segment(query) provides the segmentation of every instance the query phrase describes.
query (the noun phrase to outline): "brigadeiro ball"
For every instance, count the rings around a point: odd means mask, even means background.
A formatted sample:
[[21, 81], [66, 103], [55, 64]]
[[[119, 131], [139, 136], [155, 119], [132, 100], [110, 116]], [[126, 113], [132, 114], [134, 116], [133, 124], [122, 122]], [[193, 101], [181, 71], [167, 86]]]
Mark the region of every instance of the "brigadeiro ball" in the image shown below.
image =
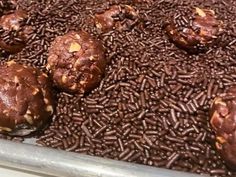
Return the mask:
[[104, 49], [102, 43], [93, 37], [88, 33], [84, 31], [76, 32], [72, 31], [62, 36], [57, 37], [51, 45], [49, 51], [47, 68], [51, 71], [51, 74], [56, 86], [62, 90], [70, 93], [83, 94], [95, 88], [100, 82], [104, 74], [105, 68], [107, 62], [105, 58]]
[[36, 69], [28, 66], [24, 66], [11, 61], [4, 65], [0, 66], [0, 133], [17, 136], [24, 136], [36, 131], [45, 126], [49, 121], [54, 109], [54, 102], [52, 93], [51, 88], [51, 83], [47, 75]]
[[32, 32], [32, 28], [29, 26], [25, 25], [25, 22], [28, 16], [26, 11], [22, 10], [17, 10], [12, 13], [5, 15], [1, 16], [0, 21], [0, 48], [4, 50], [9, 53], [17, 53], [21, 51], [25, 46], [28, 38], [29, 36]]
[[210, 116], [210, 123], [214, 130], [216, 134], [216, 147], [217, 149], [228, 165], [230, 167], [235, 170], [236, 170], [236, 86], [229, 89], [224, 93], [217, 97], [214, 101], [211, 107]]
[[110, 7], [110, 8], [103, 12], [95, 15], [95, 24], [98, 29], [99, 29], [103, 32], [107, 32], [113, 29], [113, 28], [117, 29], [121, 31], [124, 30], [131, 30], [135, 25], [138, 21], [138, 14], [133, 7], [132, 7], [128, 5], [114, 5]]
[[217, 40], [219, 36], [223, 31], [223, 21], [218, 20], [213, 10], [196, 8], [194, 10], [186, 9], [172, 16], [169, 20], [164, 26], [165, 30], [171, 41], [172, 41], [179, 47], [184, 49], [189, 52], [197, 52], [204, 51], [210, 46], [214, 44]]

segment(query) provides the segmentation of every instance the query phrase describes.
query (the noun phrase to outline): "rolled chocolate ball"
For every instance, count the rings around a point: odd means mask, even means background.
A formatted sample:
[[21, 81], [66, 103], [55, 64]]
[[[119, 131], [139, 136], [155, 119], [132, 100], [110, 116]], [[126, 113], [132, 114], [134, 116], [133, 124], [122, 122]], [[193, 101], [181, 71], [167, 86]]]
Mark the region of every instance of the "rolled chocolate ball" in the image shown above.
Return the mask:
[[226, 90], [226, 92], [215, 98], [215, 99], [211, 107], [210, 114], [210, 123], [216, 135], [216, 148], [225, 161], [228, 166], [233, 169], [236, 170], [236, 87], [229, 88], [231, 89]]
[[24, 136], [36, 131], [44, 127], [49, 121], [54, 109], [54, 103], [53, 96], [51, 88], [51, 83], [47, 75], [43, 73], [37, 69], [27, 66], [21, 65], [11, 61], [4, 65], [0, 66], [0, 132], [9, 135], [20, 136]]
[[223, 31], [223, 22], [217, 19], [217, 18], [214, 11], [212, 10], [196, 8], [192, 11], [194, 12], [189, 11], [178, 13], [171, 17], [171, 18], [164, 26], [165, 30], [171, 41], [172, 41], [179, 47], [184, 49], [189, 52], [199, 52], [204, 51], [210, 46], [214, 44], [219, 36]]
[[25, 25], [25, 20], [26, 20], [28, 16], [26, 11], [20, 10], [16, 10], [14, 13], [3, 15], [0, 20], [0, 48], [10, 53], [17, 53], [19, 52], [25, 47], [29, 34], [32, 33], [32, 30], [30, 26]]
[[114, 28], [120, 30], [118, 31], [127, 30], [131, 30], [137, 22], [138, 20], [138, 14], [135, 10], [135, 9], [128, 5], [113, 5], [107, 10], [102, 13], [96, 14], [95, 17], [95, 26], [103, 32], [107, 32], [113, 29]]
[[105, 71], [105, 67], [107, 62], [106, 60], [103, 46], [101, 42], [97, 40], [88, 33], [84, 31], [77, 32], [71, 31], [63, 36], [59, 36], [53, 41], [49, 50], [48, 61], [47, 67], [50, 71], [55, 84], [59, 88], [67, 92], [72, 93], [83, 94], [90, 91], [96, 87], [100, 82], [102, 78]]

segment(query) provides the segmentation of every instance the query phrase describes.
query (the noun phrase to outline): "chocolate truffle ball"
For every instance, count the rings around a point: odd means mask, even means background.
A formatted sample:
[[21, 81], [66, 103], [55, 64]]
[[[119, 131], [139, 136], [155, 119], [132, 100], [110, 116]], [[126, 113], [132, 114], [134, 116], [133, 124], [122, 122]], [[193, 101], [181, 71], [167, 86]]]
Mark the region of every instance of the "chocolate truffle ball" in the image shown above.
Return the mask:
[[47, 75], [36, 69], [28, 66], [24, 66], [11, 61], [4, 65], [0, 66], [0, 133], [17, 136], [24, 136], [36, 131], [45, 126], [53, 113], [54, 108], [53, 97], [51, 89], [51, 84], [50, 80]]
[[210, 123], [214, 130], [216, 135], [216, 147], [219, 152], [228, 165], [230, 167], [235, 170], [236, 170], [236, 87], [233, 87], [227, 90], [226, 91], [226, 92], [215, 98], [215, 99], [211, 107], [210, 116]]
[[169, 20], [164, 26], [167, 34], [171, 40], [172, 41], [178, 46], [188, 51], [189, 52], [198, 52], [206, 50], [209, 46], [213, 45], [217, 40], [217, 39], [222, 32], [223, 30], [223, 25], [222, 21], [218, 20], [213, 10], [195, 8], [193, 11], [185, 9], [187, 10], [171, 17], [172, 19]]
[[17, 53], [19, 52], [25, 47], [27, 39], [32, 30], [30, 26], [26, 26], [24, 23], [28, 16], [26, 11], [20, 10], [16, 10], [14, 13], [3, 15], [0, 20], [0, 48], [10, 53]]
[[107, 32], [113, 29], [114, 28], [119, 30], [120, 31], [124, 30], [128, 30], [132, 29], [137, 22], [138, 20], [138, 14], [131, 6], [127, 5], [114, 5], [109, 8], [109, 9], [102, 13], [96, 14], [95, 17], [95, 26], [103, 32]]
[[62, 90], [70, 93], [83, 94], [91, 90], [97, 86], [100, 82], [103, 76], [105, 69], [106, 63], [107, 63], [105, 58], [104, 49], [101, 42], [97, 40], [88, 33], [84, 31], [77, 32], [71, 31], [63, 36], [59, 36], [53, 41], [49, 50], [48, 62], [47, 67], [51, 72], [51, 74], [56, 86]]

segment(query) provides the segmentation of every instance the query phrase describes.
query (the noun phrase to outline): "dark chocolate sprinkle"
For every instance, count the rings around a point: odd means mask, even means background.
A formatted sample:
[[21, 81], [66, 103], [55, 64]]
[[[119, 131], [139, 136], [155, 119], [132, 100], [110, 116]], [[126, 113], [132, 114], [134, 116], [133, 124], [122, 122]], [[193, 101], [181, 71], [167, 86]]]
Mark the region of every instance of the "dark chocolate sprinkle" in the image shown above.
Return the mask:
[[[70, 151], [143, 164], [203, 174], [209, 174], [220, 177], [230, 176], [234, 175], [226, 167], [224, 163], [215, 150], [212, 140], [214, 136], [208, 123], [208, 112], [210, 103], [213, 99], [236, 81], [235, 49], [236, 24], [235, 20], [236, 14], [236, 4], [235, 0], [222, 1], [218, 0], [202, 1], [194, 1], [188, 0], [172, 1], [166, 0], [147, 3], [135, 0], [113, 0], [109, 2], [105, 0], [89, 1], [73, 0], [69, 2], [61, 0], [57, 1], [34, 1], [20, 0], [19, 6], [28, 11], [30, 17], [26, 23], [34, 28], [34, 32], [30, 35], [26, 48], [16, 55], [9, 55], [1, 54], [1, 64], [9, 59], [35, 66], [44, 71], [50, 44], [57, 36], [64, 35], [67, 31], [83, 29], [102, 41], [106, 50], [106, 55], [110, 63], [106, 69], [106, 73], [99, 87], [83, 97], [64, 93], [57, 93], [58, 102], [56, 112], [50, 125], [38, 137], [37, 144]], [[186, 12], [190, 6], [195, 7], [209, 8], [215, 11], [217, 15], [227, 26], [227, 32], [223, 35], [218, 47], [214, 46], [204, 54], [190, 55], [172, 45], [165, 35], [162, 29], [164, 22], [178, 10]], [[129, 5], [138, 10], [141, 22], [135, 23], [132, 30], [119, 32], [115, 30], [105, 33], [99, 33], [88, 18], [97, 13], [97, 9], [104, 11], [106, 7], [119, 3]], [[188, 19], [175, 17], [179, 22], [185, 24]], [[12, 137], [2, 136], [0, 138], [12, 139]]]

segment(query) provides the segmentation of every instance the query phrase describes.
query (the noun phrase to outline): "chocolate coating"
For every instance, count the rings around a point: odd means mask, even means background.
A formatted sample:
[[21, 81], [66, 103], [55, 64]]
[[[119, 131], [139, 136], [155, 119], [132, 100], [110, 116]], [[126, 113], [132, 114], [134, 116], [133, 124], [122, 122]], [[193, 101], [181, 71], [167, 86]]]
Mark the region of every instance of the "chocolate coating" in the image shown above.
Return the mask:
[[32, 31], [31, 27], [25, 25], [24, 22], [27, 18], [28, 17], [27, 12], [26, 12], [22, 10], [16, 10], [15, 12], [7, 15], [3, 15], [0, 20], [0, 44], [0, 48], [10, 53], [17, 53], [19, 52], [25, 47], [27, 39], [29, 35]]
[[226, 162], [228, 166], [235, 170], [236, 170], [236, 87], [233, 87], [227, 90], [227, 91], [216, 98], [215, 99], [211, 107], [210, 114], [210, 119], [211, 117], [210, 123], [214, 130], [216, 134], [216, 147], [219, 152], [223, 158]]
[[51, 90], [51, 83], [47, 75], [37, 69], [27, 66], [23, 66], [12, 61], [4, 65], [0, 66], [0, 132], [10, 135], [23, 136], [27, 135], [43, 127], [49, 121], [52, 114], [53, 114], [54, 104], [53, 96]]
[[55, 39], [50, 48], [49, 53], [47, 68], [51, 70], [52, 77], [57, 87], [67, 92], [74, 93], [82, 94], [91, 90], [97, 86], [100, 82], [104, 73], [106, 64], [107, 63], [105, 58], [104, 49], [101, 42], [92, 37], [91, 35], [84, 31], [76, 32], [72, 31], [62, 36], [60, 36]]
[[222, 32], [223, 30], [223, 22], [217, 19], [214, 11], [212, 10], [196, 8], [193, 12], [187, 12], [190, 14], [177, 14], [165, 24], [165, 30], [170, 39], [178, 46], [188, 51], [189, 52], [197, 52], [202, 51], [206, 49], [217, 41], [216, 39], [217, 39]]
[[135, 24], [137, 23], [138, 19], [138, 14], [131, 6], [127, 5], [114, 5], [104, 12], [100, 14], [96, 14], [95, 17], [95, 21], [96, 27], [102, 31], [102, 32], [106, 32], [112, 30], [113, 28], [117, 29], [121, 31], [124, 30], [128, 30], [132, 29]]

